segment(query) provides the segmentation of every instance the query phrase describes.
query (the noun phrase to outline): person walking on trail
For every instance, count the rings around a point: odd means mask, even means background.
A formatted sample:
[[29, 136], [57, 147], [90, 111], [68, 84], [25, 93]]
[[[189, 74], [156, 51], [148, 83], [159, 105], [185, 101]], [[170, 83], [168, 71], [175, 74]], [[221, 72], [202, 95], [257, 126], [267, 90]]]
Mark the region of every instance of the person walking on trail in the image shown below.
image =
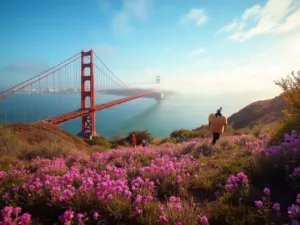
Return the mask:
[[146, 143], [144, 139], [142, 142], [142, 147], [146, 147]]
[[145, 143], [147, 147], [149, 144], [148, 140], [146, 138]]
[[216, 113], [211, 113], [209, 116], [209, 128], [211, 133], [213, 137], [211, 144], [214, 145], [218, 139], [219, 139], [221, 134], [226, 131], [227, 127], [227, 119], [226, 117], [222, 115], [221, 110], [222, 112], [222, 107], [220, 107], [217, 111]]
[[136, 147], [136, 138], [134, 134], [133, 133], [131, 139], [132, 145], [135, 149]]

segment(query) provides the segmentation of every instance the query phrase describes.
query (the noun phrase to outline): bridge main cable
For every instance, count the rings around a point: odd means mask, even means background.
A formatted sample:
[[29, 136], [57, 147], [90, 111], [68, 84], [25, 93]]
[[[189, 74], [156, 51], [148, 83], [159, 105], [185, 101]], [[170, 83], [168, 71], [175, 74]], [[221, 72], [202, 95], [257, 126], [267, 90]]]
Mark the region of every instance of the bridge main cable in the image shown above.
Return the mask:
[[[102, 64], [103, 64], [106, 69], [118, 80], [127, 88], [129, 89], [129, 87], [115, 75], [106, 65], [97, 55], [94, 51], [93, 52], [96, 57], [101, 63]], [[99, 69], [103, 72], [100, 68], [97, 69]]]
[[1, 92], [0, 91], [0, 95], [5, 94], [3, 93], [10, 91], [8, 90], [14, 89], [14, 88], [19, 86], [29, 81], [42, 75], [43, 74], [48, 72], [61, 65], [75, 57], [80, 54], [80, 53], [81, 52], [77, 53], [71, 57], [58, 64], [43, 72], [35, 76], [20, 83], [16, 85]]
[[[51, 73], [52, 74], [57, 71], [65, 67], [71, 63], [75, 61], [81, 57], [79, 56], [71, 61], [70, 62], [69, 60], [73, 58], [79, 54], [79, 53], [70, 58], [46, 71], [35, 76], [21, 83], [3, 91], [0, 94], [2, 94], [4, 95], [0, 97], [0, 101], [1, 100], [17, 92], [18, 91], [23, 89], [27, 87], [32, 84], [37, 82], [44, 78], [48, 77]], [[5, 95], [3, 94], [8, 91], [23, 84], [29, 82], [27, 81], [33, 80], [33, 79], [38, 77], [49, 71], [51, 71], [51, 72], [38, 79], [23, 86], [16, 90], [12, 91]], [[53, 71], [50, 70], [52, 70], [58, 66], [62, 65], [62, 64], [66, 62], [68, 61], [69, 61], [68, 63], [64, 65]]]

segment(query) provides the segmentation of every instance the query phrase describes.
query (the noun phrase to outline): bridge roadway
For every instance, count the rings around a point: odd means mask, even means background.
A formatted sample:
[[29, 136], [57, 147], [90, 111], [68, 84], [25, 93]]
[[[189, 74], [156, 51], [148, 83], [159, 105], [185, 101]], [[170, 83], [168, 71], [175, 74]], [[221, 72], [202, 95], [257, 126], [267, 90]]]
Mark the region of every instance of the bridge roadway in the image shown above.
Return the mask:
[[[80, 117], [85, 116], [92, 112], [94, 110], [92, 110], [88, 108], [86, 109], [80, 109], [72, 112], [66, 113], [56, 116], [45, 119], [44, 119], [37, 122], [41, 122], [57, 125], [64, 123], [68, 121], [73, 120]], [[105, 103], [103, 104], [95, 105], [95, 109], [94, 111], [98, 111], [106, 109], [135, 99], [140, 98], [151, 95], [156, 94], [156, 92], [146, 92], [148, 93], [144, 93], [129, 97], [123, 98]]]

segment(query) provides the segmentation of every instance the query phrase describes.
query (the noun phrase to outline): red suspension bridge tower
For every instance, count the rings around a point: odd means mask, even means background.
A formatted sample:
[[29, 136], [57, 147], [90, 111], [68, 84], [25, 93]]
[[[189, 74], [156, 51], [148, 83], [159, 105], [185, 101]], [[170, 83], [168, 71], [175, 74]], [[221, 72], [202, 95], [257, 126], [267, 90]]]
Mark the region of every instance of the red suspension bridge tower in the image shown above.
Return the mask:
[[85, 136], [97, 136], [96, 129], [96, 121], [95, 100], [94, 77], [94, 72], [93, 51], [91, 50], [87, 52], [82, 51], [81, 54], [81, 109], [89, 109], [90, 113], [82, 117], [82, 129], [81, 134]]

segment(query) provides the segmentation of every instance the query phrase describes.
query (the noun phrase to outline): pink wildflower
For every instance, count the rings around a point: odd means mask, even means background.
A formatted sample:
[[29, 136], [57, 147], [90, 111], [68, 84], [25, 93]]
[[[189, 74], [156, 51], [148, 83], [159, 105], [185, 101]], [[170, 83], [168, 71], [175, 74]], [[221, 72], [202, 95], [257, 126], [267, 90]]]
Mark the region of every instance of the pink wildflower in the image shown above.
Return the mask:
[[203, 225], [207, 225], [208, 223], [208, 218], [206, 216], [202, 216], [200, 219], [201, 224]]
[[94, 212], [93, 217], [94, 220], [97, 220], [99, 216], [100, 215], [96, 212]]
[[168, 219], [166, 215], [161, 215], [159, 218], [160, 222], [164, 224], [164, 223], [168, 222]]
[[27, 225], [30, 221], [31, 219], [31, 215], [28, 213], [24, 213], [24, 214], [19, 217], [18, 217], [17, 221], [23, 225]]
[[264, 188], [264, 192], [268, 197], [270, 194], [270, 189], [268, 188]]
[[280, 205], [277, 201], [276, 203], [274, 203], [272, 208], [274, 208], [272, 209], [278, 212], [280, 211]]
[[255, 205], [259, 208], [263, 205], [263, 202], [259, 200], [257, 201], [255, 201]]

